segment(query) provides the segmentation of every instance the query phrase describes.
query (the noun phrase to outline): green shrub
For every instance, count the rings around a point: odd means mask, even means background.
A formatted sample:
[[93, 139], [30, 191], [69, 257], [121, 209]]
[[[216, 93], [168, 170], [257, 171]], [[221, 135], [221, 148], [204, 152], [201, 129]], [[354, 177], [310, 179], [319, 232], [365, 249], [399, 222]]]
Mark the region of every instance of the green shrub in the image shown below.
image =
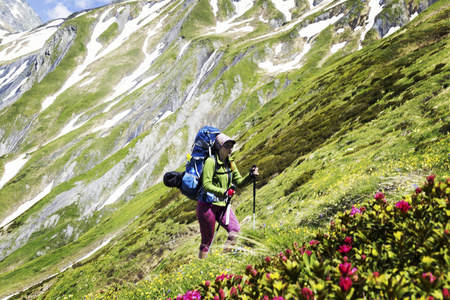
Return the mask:
[[243, 275], [222, 274], [216, 278], [214, 282], [206, 281], [197, 288], [183, 295], [179, 295], [177, 299], [207, 299], [387, 299], [449, 299], [450, 277], [449, 224], [450, 208], [450, 180], [435, 183], [435, 175], [430, 175], [422, 188], [417, 188], [414, 194], [406, 196], [395, 204], [388, 202], [382, 193], [375, 194], [374, 199], [364, 203], [359, 207], [353, 206], [352, 210], [339, 213], [326, 232], [322, 229], [316, 231], [310, 243], [300, 247], [295, 241], [292, 249], [288, 249], [274, 257], [266, 257], [265, 261], [253, 266], [249, 265]]

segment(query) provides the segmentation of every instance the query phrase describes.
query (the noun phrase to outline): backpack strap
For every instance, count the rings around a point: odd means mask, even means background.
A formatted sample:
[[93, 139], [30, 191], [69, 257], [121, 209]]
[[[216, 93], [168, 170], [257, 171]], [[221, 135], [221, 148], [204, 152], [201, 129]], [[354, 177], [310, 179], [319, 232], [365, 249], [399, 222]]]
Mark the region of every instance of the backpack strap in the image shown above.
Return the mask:
[[[232, 171], [230, 167], [226, 167], [227, 169], [227, 171], [225, 172], [218, 172], [219, 167], [218, 165], [217, 158], [218, 157], [214, 156], [215, 162], [215, 174], [222, 175], [228, 175], [228, 182], [227, 187], [229, 188], [231, 187], [232, 177]], [[230, 161], [229, 163], [231, 164]]]

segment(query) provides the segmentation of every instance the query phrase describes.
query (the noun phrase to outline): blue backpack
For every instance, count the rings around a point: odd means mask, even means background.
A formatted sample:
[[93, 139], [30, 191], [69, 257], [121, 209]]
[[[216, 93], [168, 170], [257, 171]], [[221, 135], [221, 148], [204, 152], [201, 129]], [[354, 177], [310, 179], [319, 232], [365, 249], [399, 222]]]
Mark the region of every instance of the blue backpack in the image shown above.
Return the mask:
[[169, 187], [175, 187], [179, 188], [182, 194], [193, 200], [198, 200], [199, 194], [201, 191], [202, 183], [201, 181], [204, 164], [207, 158], [213, 156], [214, 158], [213, 148], [216, 136], [221, 132], [217, 128], [206, 126], [201, 128], [197, 134], [192, 149], [191, 154], [188, 154], [185, 171], [180, 173], [174, 171], [165, 173], [163, 180], [165, 185]]

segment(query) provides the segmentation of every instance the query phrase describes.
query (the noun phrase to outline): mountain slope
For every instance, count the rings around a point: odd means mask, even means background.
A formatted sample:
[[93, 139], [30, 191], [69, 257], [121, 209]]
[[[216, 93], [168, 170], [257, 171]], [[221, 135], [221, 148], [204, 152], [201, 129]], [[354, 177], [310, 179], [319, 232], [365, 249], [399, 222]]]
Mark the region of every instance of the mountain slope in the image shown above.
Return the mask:
[[29, 6], [27, 2], [20, 0], [5, 0], [0, 3], [0, 37], [2, 31], [13, 33], [26, 31], [34, 28], [42, 24], [42, 22], [40, 18], [33, 9]]
[[[0, 238], [1, 294], [5, 295], [32, 285], [65, 269], [106, 241], [111, 241], [115, 246], [83, 267], [87, 274], [74, 288], [71, 277], [79, 273], [77, 269], [69, 269], [50, 281], [55, 286], [43, 296], [50, 299], [59, 292], [90, 293], [98, 284], [107, 285], [128, 273], [127, 281], [136, 281], [150, 273], [166, 256], [165, 250], [184, 249], [185, 237], [196, 236], [194, 204], [157, 184], [163, 172], [180, 167], [196, 132], [203, 125], [213, 125], [223, 129], [237, 138], [241, 147], [234, 153], [243, 172], [256, 162], [262, 171], [258, 194], [261, 207], [272, 207], [280, 215], [286, 213], [281, 203], [288, 202], [295, 213], [295, 222], [315, 219], [319, 211], [326, 216], [375, 189], [411, 177], [411, 173], [427, 173], [432, 166], [445, 169], [445, 165], [415, 166], [402, 155], [418, 156], [446, 130], [448, 87], [448, 1], [442, 1], [388, 38], [364, 47], [362, 51], [346, 56], [360, 48], [362, 32], [356, 28], [360, 18], [377, 22], [368, 6], [358, 7], [356, 1], [324, 2], [300, 15], [307, 5], [294, 8], [291, 21], [272, 4], [241, 1], [236, 7], [227, 2], [163, 2], [156, 3], [129, 3], [113, 5], [77, 15], [59, 26], [53, 39], [61, 47], [51, 53], [45, 77], [4, 105], [1, 112], [3, 176], [14, 169], [10, 162], [23, 165], [9, 180], [3, 180], [0, 195], [2, 234]], [[25, 62], [35, 56], [34, 50], [2, 65], [2, 69], [29, 69]], [[244, 190], [236, 208], [240, 218], [250, 212], [250, 190]], [[29, 209], [17, 209], [24, 213], [10, 219], [19, 205], [28, 203]], [[112, 276], [101, 276], [94, 272], [108, 266]], [[177, 264], [176, 259], [185, 253], [180, 250], [164, 265]], [[271, 215], [262, 210], [257, 218], [269, 221]], [[392, 162], [398, 163], [404, 175], [393, 172]], [[145, 271], [141, 273], [135, 266], [136, 261], [143, 262]], [[345, 46], [335, 53], [336, 46], [345, 42]], [[16, 83], [15, 76], [2, 77]], [[0, 50], [15, 46], [12, 42]], [[95, 282], [84, 287], [81, 282]]]

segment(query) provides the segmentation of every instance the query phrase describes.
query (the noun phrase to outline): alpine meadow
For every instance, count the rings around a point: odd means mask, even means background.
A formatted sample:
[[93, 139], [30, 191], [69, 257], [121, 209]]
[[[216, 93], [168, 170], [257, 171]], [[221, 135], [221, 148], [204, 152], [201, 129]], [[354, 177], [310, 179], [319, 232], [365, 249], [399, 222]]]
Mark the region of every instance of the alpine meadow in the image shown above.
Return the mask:
[[[450, 299], [450, 0], [192, 0], [128, 1], [113, 0], [109, 5], [78, 12], [64, 19], [53, 20], [27, 31], [17, 32], [5, 25], [0, 13], [0, 299], [243, 299]], [[259, 169], [255, 193], [253, 184], [238, 190], [230, 203], [242, 227], [236, 245], [229, 253], [222, 250], [228, 234], [222, 227], [218, 232], [208, 258], [197, 259], [201, 237], [196, 214], [196, 202], [162, 183], [165, 172], [183, 170], [198, 130], [211, 125], [237, 141], [232, 155], [243, 176], [256, 164]]]

